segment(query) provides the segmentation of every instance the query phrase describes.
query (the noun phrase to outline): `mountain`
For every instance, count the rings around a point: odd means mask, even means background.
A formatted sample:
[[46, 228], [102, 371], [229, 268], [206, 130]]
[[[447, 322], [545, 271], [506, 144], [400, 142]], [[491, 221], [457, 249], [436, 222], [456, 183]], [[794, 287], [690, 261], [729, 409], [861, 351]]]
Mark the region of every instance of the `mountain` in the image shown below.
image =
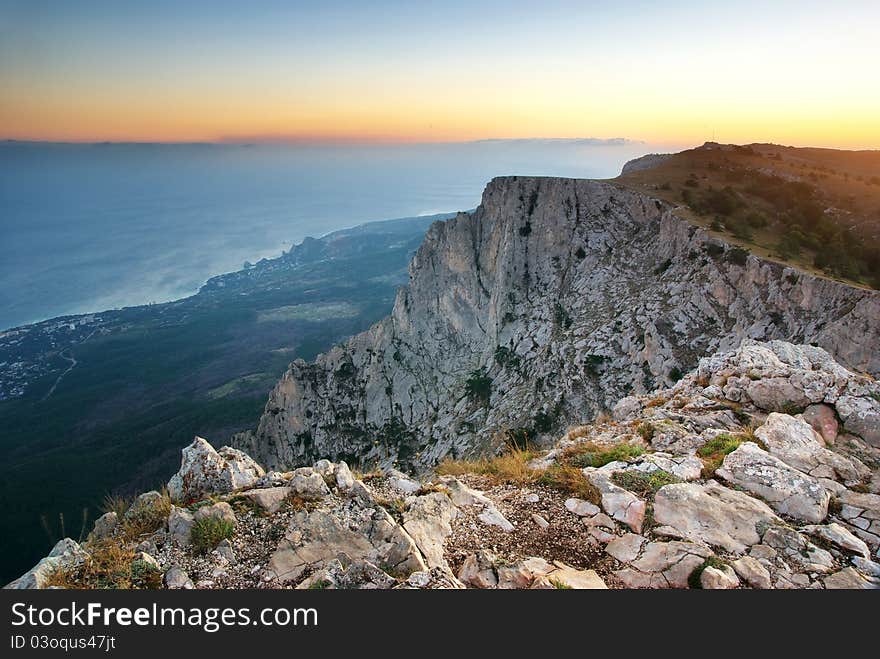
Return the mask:
[[445, 457], [492, 454], [507, 445], [535, 444], [557, 436], [566, 427], [608, 410], [622, 397], [672, 385], [703, 356], [737, 347], [743, 339], [780, 339], [821, 346], [853, 370], [880, 374], [880, 294], [754, 254], [690, 218], [694, 211], [646, 193], [627, 180], [606, 182], [555, 178], [507, 177], [490, 182], [477, 209], [432, 225], [409, 267], [409, 285], [398, 293], [391, 315], [311, 362], [295, 360], [272, 392], [256, 430], [236, 435], [233, 444], [269, 468], [288, 468], [324, 458], [424, 472]]

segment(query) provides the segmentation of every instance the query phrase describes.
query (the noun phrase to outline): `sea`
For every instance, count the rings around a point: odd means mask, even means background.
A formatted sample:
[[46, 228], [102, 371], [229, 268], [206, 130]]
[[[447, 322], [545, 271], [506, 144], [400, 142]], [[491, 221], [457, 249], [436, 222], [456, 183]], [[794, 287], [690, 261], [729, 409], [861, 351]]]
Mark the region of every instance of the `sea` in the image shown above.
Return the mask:
[[539, 175], [598, 178], [616, 177], [625, 161], [647, 153], [678, 150], [682, 145], [654, 145], [627, 140], [566, 139], [562, 140], [525, 139], [435, 144], [358, 145], [320, 144], [204, 144], [0, 142], [0, 331], [53, 317], [172, 300], [192, 294], [211, 276], [240, 269], [245, 262], [276, 256], [308, 236], [318, 236], [369, 221], [471, 209], [478, 205], [486, 182], [498, 175]]

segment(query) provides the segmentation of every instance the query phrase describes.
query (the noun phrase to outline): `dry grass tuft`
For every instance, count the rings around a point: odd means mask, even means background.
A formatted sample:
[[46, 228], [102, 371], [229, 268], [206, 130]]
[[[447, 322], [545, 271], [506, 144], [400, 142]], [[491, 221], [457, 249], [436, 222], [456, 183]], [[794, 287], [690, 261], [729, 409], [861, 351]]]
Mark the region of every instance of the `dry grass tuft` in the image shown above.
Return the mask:
[[136, 558], [134, 549], [117, 539], [110, 538], [90, 545], [89, 549], [90, 555], [81, 566], [66, 570], [60, 569], [53, 572], [48, 578], [47, 585], [70, 589], [157, 589], [162, 587], [162, 572], [149, 564]]
[[541, 484], [582, 499], [598, 505], [602, 499], [599, 491], [584, 475], [581, 469], [566, 463], [556, 463], [548, 467], [539, 477], [537, 481]]

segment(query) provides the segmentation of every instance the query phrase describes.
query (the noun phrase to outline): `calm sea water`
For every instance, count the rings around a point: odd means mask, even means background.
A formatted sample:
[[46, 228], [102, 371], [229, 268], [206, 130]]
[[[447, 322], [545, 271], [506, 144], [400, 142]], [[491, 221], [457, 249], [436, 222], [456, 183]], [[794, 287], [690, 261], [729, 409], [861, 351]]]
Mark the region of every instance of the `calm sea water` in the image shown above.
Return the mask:
[[626, 160], [659, 148], [641, 143], [594, 144], [588, 141], [527, 140], [431, 145], [374, 146], [190, 145], [77, 145], [0, 143], [0, 329], [57, 316], [168, 300], [191, 294], [210, 276], [240, 268], [244, 261], [277, 255], [308, 235], [317, 236], [366, 221], [468, 209], [478, 205], [483, 187], [493, 176], [509, 174], [608, 177], [616, 175]]

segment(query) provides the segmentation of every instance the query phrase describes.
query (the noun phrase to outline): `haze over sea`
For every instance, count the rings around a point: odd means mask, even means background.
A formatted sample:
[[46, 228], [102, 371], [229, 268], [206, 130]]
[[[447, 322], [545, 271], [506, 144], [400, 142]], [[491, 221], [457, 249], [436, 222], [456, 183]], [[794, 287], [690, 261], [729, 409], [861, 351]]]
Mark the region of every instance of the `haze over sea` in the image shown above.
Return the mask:
[[317, 236], [367, 221], [470, 209], [478, 205], [483, 187], [494, 176], [512, 174], [604, 178], [615, 176], [627, 160], [652, 151], [679, 149], [681, 145], [658, 146], [619, 140], [499, 140], [467, 143], [407, 145], [66, 144], [0, 142], [0, 330], [57, 316], [176, 299], [196, 292], [208, 277], [241, 268], [244, 261], [276, 256], [308, 235]]

